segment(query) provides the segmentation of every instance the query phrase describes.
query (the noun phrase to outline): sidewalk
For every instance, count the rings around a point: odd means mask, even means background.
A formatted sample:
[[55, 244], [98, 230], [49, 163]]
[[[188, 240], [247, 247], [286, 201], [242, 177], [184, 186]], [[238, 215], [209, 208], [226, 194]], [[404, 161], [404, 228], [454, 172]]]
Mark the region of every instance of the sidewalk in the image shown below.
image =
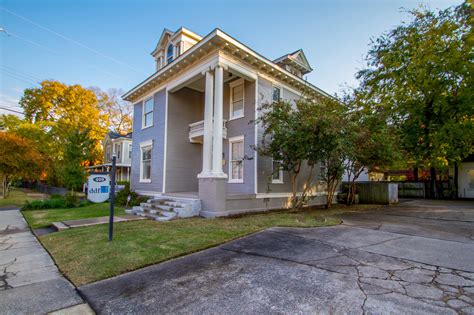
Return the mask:
[[84, 303], [72, 284], [61, 275], [50, 256], [30, 231], [19, 210], [0, 210], [0, 314], [43, 314]]

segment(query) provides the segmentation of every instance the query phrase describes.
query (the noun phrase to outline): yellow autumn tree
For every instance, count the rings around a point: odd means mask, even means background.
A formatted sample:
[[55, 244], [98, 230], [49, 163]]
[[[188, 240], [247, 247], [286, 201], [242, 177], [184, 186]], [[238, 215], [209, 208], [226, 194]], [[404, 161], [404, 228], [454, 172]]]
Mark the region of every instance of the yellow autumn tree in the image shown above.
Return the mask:
[[84, 158], [80, 165], [90, 165], [100, 162], [102, 158], [102, 151], [101, 142], [109, 127], [108, 117], [101, 110], [98, 100], [94, 92], [79, 85], [67, 85], [58, 81], [46, 80], [41, 82], [39, 88], [26, 89], [19, 103], [26, 115], [19, 126], [12, 123], [6, 124], [6, 128], [23, 136], [28, 136], [28, 129], [36, 131], [31, 133], [32, 141], [38, 143], [50, 161], [51, 167], [47, 174], [50, 181], [55, 184], [62, 184], [61, 174], [65, 165], [64, 154], [66, 146], [70, 141], [71, 137], [78, 132], [85, 134], [92, 144], [84, 154]]

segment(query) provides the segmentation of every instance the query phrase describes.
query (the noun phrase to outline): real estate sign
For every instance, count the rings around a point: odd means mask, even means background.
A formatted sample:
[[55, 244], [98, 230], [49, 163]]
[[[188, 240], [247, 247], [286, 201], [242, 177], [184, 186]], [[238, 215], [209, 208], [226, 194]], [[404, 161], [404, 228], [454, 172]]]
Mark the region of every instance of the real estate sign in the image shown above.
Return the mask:
[[109, 199], [110, 185], [110, 179], [109, 174], [91, 173], [88, 179], [88, 190], [87, 199], [94, 203], [98, 203], [103, 202]]

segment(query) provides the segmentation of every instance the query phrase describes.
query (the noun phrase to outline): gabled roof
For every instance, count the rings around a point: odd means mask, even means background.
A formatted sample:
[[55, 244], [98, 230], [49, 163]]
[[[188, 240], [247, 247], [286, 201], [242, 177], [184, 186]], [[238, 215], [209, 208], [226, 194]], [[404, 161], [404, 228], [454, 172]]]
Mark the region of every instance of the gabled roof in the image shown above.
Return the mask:
[[174, 38], [173, 37], [177, 36], [182, 33], [191, 38], [197, 41], [199, 41], [203, 38], [201, 36], [183, 27], [180, 27], [177, 31], [173, 32], [168, 29], [165, 28], [161, 35], [159, 40], [155, 48], [151, 53], [151, 55], [155, 57], [155, 56], [162, 46], [163, 42], [167, 37], [168, 36], [172, 39]]
[[289, 64], [295, 66], [305, 74], [310, 72], [313, 70], [310, 65], [302, 49], [293, 52], [282, 56], [274, 60], [273, 62], [277, 64]]
[[164, 41], [167, 36], [173, 36], [175, 33], [171, 31], [170, 30], [165, 28], [162, 33], [158, 42], [155, 48], [151, 53], [152, 56], [156, 56], [155, 55], [158, 51], [161, 46], [162, 42]]

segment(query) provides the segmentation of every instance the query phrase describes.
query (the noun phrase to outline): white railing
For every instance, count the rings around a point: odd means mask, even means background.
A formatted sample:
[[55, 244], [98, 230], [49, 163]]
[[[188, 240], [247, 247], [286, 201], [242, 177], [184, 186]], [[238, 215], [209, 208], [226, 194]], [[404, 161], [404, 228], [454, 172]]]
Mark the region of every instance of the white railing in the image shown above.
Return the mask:
[[[196, 122], [189, 124], [189, 141], [193, 143], [202, 143], [203, 141], [204, 127], [204, 120]], [[223, 120], [223, 138], [226, 139], [227, 137], [226, 120]]]

